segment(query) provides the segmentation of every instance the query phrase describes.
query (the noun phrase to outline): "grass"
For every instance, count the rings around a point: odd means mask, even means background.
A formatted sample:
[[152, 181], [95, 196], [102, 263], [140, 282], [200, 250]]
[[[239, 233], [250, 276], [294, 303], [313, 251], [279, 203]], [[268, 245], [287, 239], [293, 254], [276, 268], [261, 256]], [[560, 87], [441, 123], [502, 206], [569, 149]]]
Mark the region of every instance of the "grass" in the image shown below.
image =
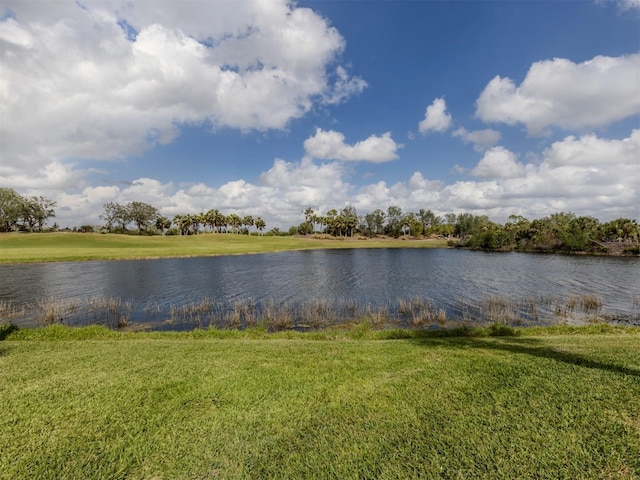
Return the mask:
[[256, 236], [229, 234], [203, 234], [192, 236], [149, 236], [62, 232], [33, 234], [17, 233], [0, 233], [0, 263], [126, 259], [224, 255], [324, 248], [386, 248], [411, 247], [415, 248], [446, 247], [446, 240], [406, 240], [396, 239], [346, 240], [292, 237]]
[[466, 325], [479, 326], [494, 323], [513, 326], [530, 326], [539, 324], [620, 322], [633, 323], [632, 317], [636, 312], [630, 313], [628, 318], [624, 316], [616, 317], [601, 311], [602, 301], [595, 294], [584, 294], [580, 296], [555, 297], [547, 296], [517, 298], [490, 295], [480, 301], [457, 298], [455, 310], [449, 311], [437, 305], [429, 298], [415, 296], [400, 298], [396, 301], [374, 305], [354, 299], [311, 299], [300, 302], [281, 301], [275, 298], [255, 299], [251, 297], [228, 300], [205, 297], [177, 305], [148, 302], [143, 305], [117, 297], [63, 298], [51, 297], [43, 298], [33, 304], [17, 306], [10, 301], [0, 301], [0, 320], [12, 322], [20, 326], [44, 326], [56, 324], [68, 326], [104, 325], [112, 328], [141, 330], [158, 329], [169, 326], [175, 329], [200, 329], [209, 327], [238, 329], [249, 328], [259, 325], [270, 331], [293, 329], [302, 330], [315, 330], [353, 323], [353, 319], [366, 322], [379, 329], [401, 326], [420, 329], [451, 327]]
[[132, 479], [197, 478], [517, 478], [628, 479], [640, 477], [640, 329], [602, 325], [524, 329], [495, 325], [482, 329], [463, 328], [453, 331], [375, 330], [364, 322], [351, 328], [302, 334], [294, 332], [266, 333], [264, 329], [126, 333], [95, 326], [73, 329], [57, 325], [38, 329], [0, 328], [0, 399], [0, 478]]

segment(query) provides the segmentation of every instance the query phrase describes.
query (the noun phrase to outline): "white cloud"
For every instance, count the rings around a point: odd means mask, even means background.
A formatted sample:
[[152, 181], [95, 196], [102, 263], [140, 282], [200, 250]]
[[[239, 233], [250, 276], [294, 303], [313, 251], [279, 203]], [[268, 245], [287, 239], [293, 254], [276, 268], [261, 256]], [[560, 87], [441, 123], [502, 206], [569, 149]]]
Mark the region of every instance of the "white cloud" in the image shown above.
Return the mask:
[[140, 179], [125, 187], [111, 186], [87, 187], [77, 194], [57, 194], [53, 198], [58, 202], [56, 221], [61, 225], [97, 224], [104, 203], [109, 201], [126, 202], [137, 200], [153, 204], [169, 217], [179, 213], [198, 212], [216, 208], [226, 213], [259, 215], [266, 219], [269, 228], [276, 226], [283, 228], [299, 224], [303, 219], [302, 211], [310, 206], [320, 213], [351, 203], [361, 215], [377, 208], [385, 209], [390, 205], [398, 205], [406, 211], [417, 211], [422, 208], [430, 209], [440, 215], [449, 212], [469, 212], [488, 215], [496, 221], [505, 221], [510, 214], [520, 214], [534, 219], [560, 211], [572, 211], [580, 215], [591, 215], [604, 221], [619, 217], [640, 218], [640, 170], [637, 160], [640, 156], [640, 130], [634, 130], [626, 139], [606, 139], [591, 135], [564, 138], [541, 152], [537, 160], [526, 164], [517, 162], [515, 154], [501, 147], [496, 147], [485, 153], [471, 173], [485, 177], [479, 181], [469, 180], [446, 184], [442, 181], [426, 178], [422, 172], [415, 172], [406, 180], [390, 185], [383, 181], [357, 186], [348, 181], [352, 171], [342, 162], [316, 163], [308, 157], [296, 163], [275, 158], [271, 168], [263, 173], [256, 185], [240, 179], [215, 187], [201, 183], [183, 187], [147, 178]]
[[640, 9], [640, 0], [596, 0], [596, 3], [600, 4], [604, 4], [610, 2], [616, 3], [621, 10], [624, 11], [636, 9]]
[[79, 3], [72, 0], [52, 2], [30, 2], [6, 0], [2, 9], [13, 13], [0, 21], [0, 108], [3, 167], [13, 167], [29, 173], [50, 163], [72, 158], [110, 159], [139, 153], [157, 143], [168, 143], [178, 135], [180, 124], [201, 123], [244, 130], [284, 129], [290, 121], [306, 114], [316, 102], [338, 103], [363, 90], [367, 82], [359, 78], [350, 78], [345, 68], [334, 63], [346, 44], [338, 31], [310, 9], [300, 8], [285, 0], [228, 2], [116, 1]]
[[287, 162], [281, 159], [275, 159], [271, 168], [260, 176], [258, 184], [253, 184], [241, 179], [228, 182], [216, 188], [202, 183], [177, 188], [172, 182], [164, 183], [148, 178], [139, 179], [124, 187], [111, 186], [87, 187], [77, 194], [59, 194], [55, 197], [58, 202], [56, 221], [61, 225], [97, 224], [104, 204], [110, 201], [125, 203], [132, 201], [142, 201], [156, 206], [162, 214], [172, 218], [175, 214], [196, 213], [214, 208], [228, 214], [263, 216], [269, 226], [288, 227], [301, 222], [301, 211], [310, 206], [323, 213], [332, 208], [343, 205], [348, 201], [352, 187], [343, 179], [347, 174], [343, 164], [336, 162], [318, 165], [308, 158], [298, 162]]
[[347, 99], [362, 92], [367, 86], [367, 82], [359, 77], [349, 77], [348, 73], [342, 66], [338, 66], [336, 70], [336, 79], [333, 88], [325, 98], [325, 102], [328, 104], [337, 104], [341, 103]]
[[348, 161], [365, 161], [375, 163], [381, 163], [390, 161], [398, 158], [397, 150], [403, 146], [395, 142], [388, 131], [381, 136], [373, 135], [353, 145], [346, 144], [344, 134], [333, 130], [327, 131], [318, 128], [314, 136], [309, 138], [304, 141], [304, 147], [307, 155], [314, 158], [321, 159]]
[[618, 3], [620, 3], [622, 9], [625, 10], [636, 9], [640, 9], [640, 0], [622, 0]]
[[375, 208], [384, 208], [393, 204], [401, 206], [405, 211], [416, 211], [422, 208], [428, 208], [441, 215], [447, 212], [469, 212], [488, 215], [496, 221], [505, 221], [510, 214], [520, 214], [533, 219], [561, 211], [572, 211], [580, 215], [591, 215], [604, 221], [619, 217], [640, 218], [640, 168], [637, 160], [640, 156], [640, 130], [634, 130], [629, 137], [620, 140], [600, 138], [594, 135], [587, 135], [577, 138], [571, 136], [554, 143], [540, 154], [540, 158], [534, 163], [523, 164], [516, 161], [516, 155], [502, 147], [495, 147], [487, 152], [471, 172], [487, 178], [480, 181], [459, 181], [447, 185], [442, 182], [427, 179], [418, 171], [406, 181], [390, 185], [380, 182], [358, 188], [353, 203], [359, 211], [369, 211]]
[[0, 164], [0, 185], [18, 190], [31, 189], [47, 193], [60, 190], [81, 188], [86, 184], [85, 177], [89, 171], [76, 168], [77, 164], [54, 161], [34, 170], [30, 170], [27, 168], [21, 168], [9, 165]]
[[524, 166], [516, 161], [516, 155], [512, 152], [503, 147], [498, 146], [492, 148], [486, 152], [478, 164], [471, 172], [472, 175], [481, 177], [494, 178], [511, 178], [520, 175], [524, 172]]
[[430, 131], [442, 132], [448, 129], [451, 123], [452, 119], [451, 115], [446, 110], [446, 101], [442, 98], [437, 98], [426, 108], [425, 117], [419, 124], [419, 131], [424, 134]]
[[511, 125], [522, 123], [532, 135], [542, 134], [548, 127], [557, 126], [567, 129], [581, 129], [589, 127], [602, 127], [631, 116], [640, 113], [640, 91], [638, 83], [640, 76], [640, 54], [616, 57], [597, 56], [590, 60], [577, 64], [561, 57], [532, 64], [522, 84], [518, 86], [510, 79], [497, 76], [489, 82], [476, 101], [476, 115], [484, 121], [505, 123]]
[[461, 138], [464, 143], [473, 143], [475, 151], [483, 151], [499, 142], [501, 138], [501, 133], [492, 129], [487, 129], [471, 131], [467, 131], [464, 127], [461, 127], [453, 131], [452, 136]]
[[474, 169], [475, 173], [499, 173], [504, 168], [508, 175], [493, 175], [496, 189], [478, 188], [485, 198], [489, 192], [498, 205], [514, 206], [537, 216], [560, 210], [570, 210], [604, 219], [619, 216], [638, 218], [640, 201], [638, 187], [640, 183], [640, 170], [637, 160], [640, 156], [640, 130], [634, 130], [629, 137], [621, 140], [612, 140], [600, 138], [592, 134], [577, 138], [570, 136], [561, 141], [555, 142], [542, 153], [539, 164], [531, 163], [524, 165], [517, 163], [510, 152], [502, 152], [494, 157], [488, 157], [490, 150]]

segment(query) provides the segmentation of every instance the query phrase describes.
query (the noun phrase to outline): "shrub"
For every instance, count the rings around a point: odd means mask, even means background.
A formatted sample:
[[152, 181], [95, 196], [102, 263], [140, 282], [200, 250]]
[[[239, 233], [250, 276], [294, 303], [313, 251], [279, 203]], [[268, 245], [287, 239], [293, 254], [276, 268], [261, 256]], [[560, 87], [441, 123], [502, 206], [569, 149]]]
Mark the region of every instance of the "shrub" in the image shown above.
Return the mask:
[[500, 323], [494, 323], [489, 326], [489, 336], [495, 337], [504, 336], [517, 336], [519, 335], [518, 331], [514, 328]]

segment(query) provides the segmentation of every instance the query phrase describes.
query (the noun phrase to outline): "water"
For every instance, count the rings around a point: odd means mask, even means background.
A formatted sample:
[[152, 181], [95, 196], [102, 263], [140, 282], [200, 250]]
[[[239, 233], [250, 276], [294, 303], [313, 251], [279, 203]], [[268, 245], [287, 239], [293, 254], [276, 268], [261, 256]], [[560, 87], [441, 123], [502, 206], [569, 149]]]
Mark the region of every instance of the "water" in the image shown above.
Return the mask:
[[[50, 321], [62, 321], [69, 324], [90, 323], [117, 323], [119, 318], [130, 325], [145, 324], [157, 329], [180, 329], [206, 326], [211, 323], [238, 322], [241, 327], [246, 316], [231, 318], [234, 309], [253, 310], [258, 318], [269, 308], [284, 310], [291, 319], [285, 326], [298, 326], [311, 305], [333, 309], [333, 316], [346, 317], [366, 310], [380, 312], [402, 324], [417, 323], [419, 305], [412, 305], [412, 312], [399, 311], [398, 302], [406, 298], [426, 305], [432, 313], [443, 310], [448, 319], [487, 316], [487, 299], [510, 299], [510, 309], [519, 310], [519, 315], [532, 322], [541, 322], [561, 310], [565, 319], [575, 317], [581, 307], [570, 304], [586, 294], [594, 294], [602, 305], [593, 312], [606, 319], [640, 324], [640, 257], [574, 256], [476, 252], [442, 249], [349, 249], [343, 250], [321, 250], [236, 256], [119, 261], [103, 261], [0, 265], [0, 303], [6, 307], [0, 319], [27, 326], [46, 322], [42, 309], [48, 309]], [[525, 309], [524, 304], [535, 300], [535, 311]]]

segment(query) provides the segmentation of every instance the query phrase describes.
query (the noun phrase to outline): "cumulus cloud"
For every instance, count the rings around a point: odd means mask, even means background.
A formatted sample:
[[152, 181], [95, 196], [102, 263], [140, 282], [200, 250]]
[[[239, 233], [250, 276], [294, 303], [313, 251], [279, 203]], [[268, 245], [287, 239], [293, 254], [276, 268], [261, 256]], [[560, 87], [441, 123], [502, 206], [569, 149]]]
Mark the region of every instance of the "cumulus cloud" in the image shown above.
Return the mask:
[[640, 75], [640, 54], [617, 57], [597, 56], [580, 64], [561, 58], [533, 63], [524, 80], [519, 86], [511, 79], [497, 76], [488, 83], [476, 101], [476, 116], [487, 122], [501, 122], [510, 125], [523, 124], [531, 135], [541, 135], [548, 127], [556, 126], [566, 129], [582, 129], [590, 127], [603, 127], [612, 123], [640, 113], [640, 97], [638, 86]]
[[347, 161], [365, 161], [375, 163], [381, 163], [390, 161], [398, 158], [397, 150], [403, 146], [395, 142], [392, 138], [390, 132], [385, 133], [381, 136], [373, 135], [353, 145], [346, 144], [344, 134], [333, 130], [327, 131], [318, 128], [314, 136], [309, 138], [304, 141], [304, 147], [307, 155], [317, 159], [321, 159]]
[[485, 129], [472, 131], [468, 131], [463, 127], [461, 127], [452, 132], [452, 136], [461, 138], [465, 144], [472, 143], [476, 151], [483, 151], [499, 142], [501, 138], [501, 132], [491, 129]]
[[426, 108], [425, 117], [419, 124], [419, 131], [424, 134], [431, 131], [440, 132], [446, 131], [450, 126], [452, 119], [451, 115], [446, 110], [446, 101], [442, 98], [437, 98]]
[[516, 161], [516, 155], [512, 152], [503, 147], [494, 147], [487, 151], [476, 167], [471, 172], [472, 175], [480, 177], [497, 178], [511, 178], [520, 175], [524, 172], [524, 166]]
[[621, 217], [639, 218], [639, 199], [640, 171], [637, 160], [640, 156], [640, 130], [634, 130], [626, 139], [605, 139], [592, 134], [576, 137], [570, 136], [554, 143], [543, 151], [535, 162], [525, 163], [517, 162], [517, 156], [503, 147], [496, 147], [486, 152], [471, 173], [483, 177], [479, 180], [467, 180], [446, 184], [440, 181], [426, 179], [421, 172], [415, 172], [408, 180], [391, 185], [381, 182], [360, 187], [354, 195], [353, 205], [364, 212], [394, 204], [410, 211], [428, 208], [441, 215], [448, 212], [469, 212], [488, 215], [496, 221], [505, 221], [510, 214], [520, 214], [534, 219], [560, 211], [572, 211], [580, 215], [591, 215], [603, 220]]
[[511, 152], [493, 149], [484, 156], [472, 173], [493, 177], [495, 185], [492, 189], [478, 188], [484, 198], [489, 191], [496, 204], [514, 205], [538, 215], [560, 210], [571, 210], [603, 218], [618, 216], [638, 217], [640, 201], [638, 189], [640, 182], [640, 171], [637, 160], [640, 156], [640, 130], [634, 130], [627, 139], [604, 139], [592, 134], [582, 136], [578, 138], [571, 136], [556, 142], [543, 151], [539, 163], [518, 164]]
[[494, 147], [485, 153], [470, 174], [481, 177], [477, 180], [463, 180], [448, 184], [436, 179], [430, 179], [418, 170], [405, 180], [391, 184], [381, 181], [357, 186], [349, 181], [351, 172], [342, 161], [318, 164], [308, 157], [296, 163], [276, 158], [271, 167], [260, 176], [256, 184], [240, 179], [215, 187], [202, 183], [180, 187], [148, 178], [139, 179], [124, 187], [114, 186], [87, 187], [75, 194], [59, 194], [53, 198], [58, 202], [56, 221], [61, 225], [97, 222], [103, 204], [109, 201], [127, 202], [137, 200], [145, 201], [158, 207], [161, 213], [170, 217], [178, 213], [198, 212], [216, 208], [226, 213], [263, 216], [269, 227], [287, 228], [303, 221], [302, 211], [309, 206], [321, 213], [350, 204], [363, 214], [378, 208], [386, 209], [390, 205], [397, 205], [406, 211], [417, 211], [422, 208], [430, 209], [440, 215], [450, 212], [469, 212], [488, 215], [496, 221], [505, 221], [510, 214], [520, 214], [530, 218], [538, 218], [559, 211], [572, 211], [580, 215], [592, 215], [604, 221], [619, 217], [639, 218], [640, 172], [637, 161], [640, 156], [640, 130], [635, 130], [625, 139], [605, 139], [592, 134], [579, 137], [569, 136], [544, 149], [535, 161], [519, 163], [516, 154], [502, 147]]
[[177, 186], [171, 182], [164, 183], [150, 178], [137, 179], [127, 186], [87, 186], [76, 194], [59, 193], [54, 196], [58, 203], [56, 221], [62, 225], [97, 224], [104, 204], [111, 201], [122, 203], [141, 201], [155, 205], [162, 214], [172, 218], [175, 214], [196, 213], [214, 208], [226, 213], [260, 216], [266, 220], [270, 228], [276, 226], [281, 228], [300, 223], [301, 211], [310, 206], [324, 212], [339, 205], [343, 205], [349, 200], [353, 187], [344, 179], [348, 174], [343, 163], [337, 162], [318, 164], [306, 158], [298, 162], [288, 162], [282, 159], [275, 159], [271, 168], [261, 174], [256, 185], [241, 179], [230, 181], [217, 187], [201, 183], [185, 186]]
[[284, 0], [228, 2], [113, 1], [101, 2], [30, 2], [6, 0], [0, 22], [0, 107], [3, 166], [12, 166], [29, 172], [66, 159], [106, 159], [138, 154], [157, 143], [169, 143], [179, 134], [180, 124], [202, 123], [217, 127], [262, 131], [285, 128], [290, 121], [306, 114], [316, 102], [339, 103], [363, 90], [367, 82], [357, 77], [351, 78], [345, 68], [334, 63], [346, 44], [338, 31], [313, 11]]

